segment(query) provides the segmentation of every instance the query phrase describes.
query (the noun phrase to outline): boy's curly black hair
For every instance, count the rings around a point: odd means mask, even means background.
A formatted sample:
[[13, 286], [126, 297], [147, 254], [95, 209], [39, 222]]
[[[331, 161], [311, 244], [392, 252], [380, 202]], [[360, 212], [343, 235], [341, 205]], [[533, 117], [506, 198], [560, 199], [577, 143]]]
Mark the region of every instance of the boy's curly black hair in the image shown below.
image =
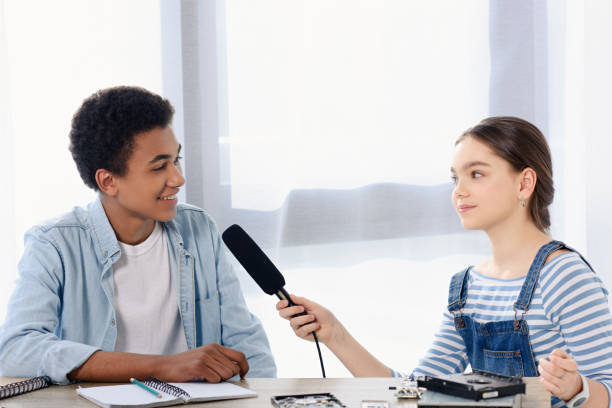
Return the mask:
[[134, 135], [151, 130], [157, 127], [165, 127], [170, 125], [174, 113], [174, 109], [169, 101], [142, 88], [127, 86], [119, 86], [98, 91], [86, 99], [73, 117], [70, 135], [70, 151], [82, 178], [86, 185], [94, 190], [99, 191], [95, 176], [97, 169], [105, 169], [119, 176], [125, 175], [127, 168], [127, 162], [131, 155], [134, 143]]

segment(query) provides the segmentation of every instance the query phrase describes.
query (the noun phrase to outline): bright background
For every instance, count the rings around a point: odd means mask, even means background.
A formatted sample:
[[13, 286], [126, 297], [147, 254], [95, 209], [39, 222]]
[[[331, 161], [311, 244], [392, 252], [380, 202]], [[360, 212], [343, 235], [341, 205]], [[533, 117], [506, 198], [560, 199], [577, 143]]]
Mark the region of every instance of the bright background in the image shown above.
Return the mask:
[[[427, 348], [444, 310], [449, 277], [461, 268], [479, 262], [489, 254], [486, 238], [481, 233], [463, 231], [450, 204], [449, 164], [454, 141], [462, 131], [489, 115], [517, 115], [533, 122], [545, 133], [552, 148], [557, 192], [553, 206], [553, 235], [578, 249], [590, 259], [609, 287], [612, 282], [612, 263], [609, 259], [612, 189], [607, 173], [612, 132], [608, 100], [612, 90], [612, 4], [607, 1], [530, 1], [270, 0], [195, 1], [0, 0], [0, 133], [5, 153], [0, 162], [5, 198], [0, 205], [0, 322], [4, 317], [23, 246], [23, 233], [32, 225], [90, 201], [95, 195], [82, 184], [67, 148], [71, 117], [85, 97], [102, 88], [121, 84], [142, 86], [170, 98], [177, 111], [173, 127], [185, 150], [187, 183], [180, 198], [207, 209], [222, 228], [238, 222], [262, 245], [284, 273], [289, 291], [309, 297], [331, 308], [357, 338], [382, 361], [408, 373]], [[274, 311], [275, 299], [262, 294], [243, 270], [239, 271], [248, 304], [263, 321], [279, 366], [279, 377], [319, 376], [315, 347], [296, 338]], [[349, 376], [348, 372], [324, 349], [328, 376]]]

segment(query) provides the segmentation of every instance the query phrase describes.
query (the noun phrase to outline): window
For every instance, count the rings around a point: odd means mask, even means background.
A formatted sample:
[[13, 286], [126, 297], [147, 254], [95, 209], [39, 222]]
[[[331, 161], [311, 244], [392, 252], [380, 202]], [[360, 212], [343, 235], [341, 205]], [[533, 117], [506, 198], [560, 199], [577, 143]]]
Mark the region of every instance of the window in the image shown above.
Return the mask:
[[143, 0], [125, 2], [118, 0], [100, 2], [94, 1], [66, 0], [59, 2], [36, 2], [36, 10], [32, 10], [32, 3], [15, 0], [5, 0], [0, 6], [4, 5], [4, 14], [0, 26], [5, 35], [4, 50], [0, 41], [0, 58], [6, 59], [6, 71], [2, 72], [8, 93], [0, 96], [7, 109], [10, 131], [1, 136], [12, 150], [7, 184], [13, 189], [8, 210], [0, 214], [2, 225], [9, 225], [13, 232], [2, 235], [2, 258], [7, 260], [0, 277], [0, 321], [4, 319], [6, 305], [15, 277], [15, 265], [23, 250], [23, 234], [30, 226], [69, 210], [76, 205], [85, 204], [93, 199], [95, 193], [83, 184], [68, 150], [70, 125], [72, 116], [84, 98], [100, 89], [121, 84], [143, 86], [157, 93], [162, 93], [160, 3]]

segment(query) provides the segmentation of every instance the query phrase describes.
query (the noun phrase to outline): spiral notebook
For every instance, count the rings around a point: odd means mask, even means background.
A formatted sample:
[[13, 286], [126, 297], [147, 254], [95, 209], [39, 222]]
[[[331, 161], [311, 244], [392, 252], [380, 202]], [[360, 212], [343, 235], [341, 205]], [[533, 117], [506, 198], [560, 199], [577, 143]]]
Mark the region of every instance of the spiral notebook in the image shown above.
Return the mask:
[[50, 383], [46, 377], [37, 377], [26, 380], [9, 384], [8, 385], [0, 386], [0, 399], [12, 397], [43, 388], [48, 387]]
[[154, 378], [150, 378], [142, 382], [146, 385], [162, 393], [162, 398], [158, 398], [145, 390], [133, 384], [80, 388], [76, 390], [78, 394], [101, 407], [110, 408], [133, 407], [158, 407], [185, 404], [195, 402], [256, 397], [257, 393], [231, 383], [223, 382], [217, 384], [200, 382], [178, 383], [167, 383]]

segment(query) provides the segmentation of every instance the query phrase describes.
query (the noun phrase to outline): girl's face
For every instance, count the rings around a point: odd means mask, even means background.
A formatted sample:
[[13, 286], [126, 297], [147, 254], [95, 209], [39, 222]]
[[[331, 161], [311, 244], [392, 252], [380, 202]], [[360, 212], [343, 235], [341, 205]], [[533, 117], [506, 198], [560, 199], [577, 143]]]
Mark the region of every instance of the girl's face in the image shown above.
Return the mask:
[[521, 173], [514, 170], [508, 162], [494, 153], [492, 149], [486, 144], [468, 136], [456, 146], [451, 168], [451, 176], [455, 186], [452, 197], [453, 203], [464, 228], [487, 230], [510, 218], [519, 211], [520, 205], [519, 193], [521, 188]]

